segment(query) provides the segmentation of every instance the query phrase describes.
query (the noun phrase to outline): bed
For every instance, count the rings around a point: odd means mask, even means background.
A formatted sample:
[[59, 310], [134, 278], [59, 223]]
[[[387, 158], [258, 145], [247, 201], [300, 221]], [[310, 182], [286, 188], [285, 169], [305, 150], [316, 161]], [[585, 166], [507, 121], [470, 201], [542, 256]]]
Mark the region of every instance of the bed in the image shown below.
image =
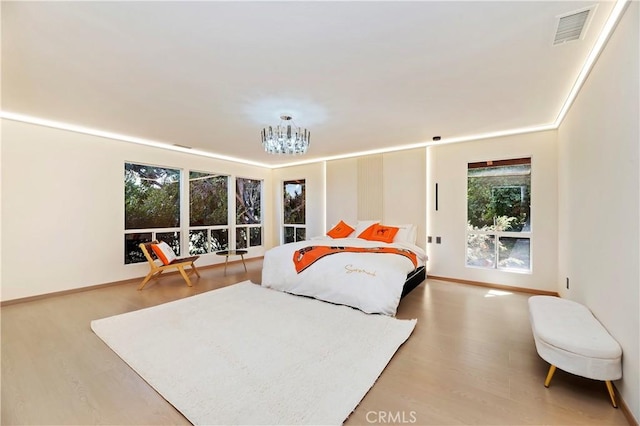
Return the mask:
[[332, 303], [350, 306], [367, 313], [394, 316], [400, 300], [423, 281], [426, 277], [425, 269], [426, 253], [409, 238], [395, 238], [390, 242], [355, 237], [362, 234], [358, 227], [345, 238], [333, 238], [328, 236], [278, 246], [266, 251], [264, 258], [261, 285], [270, 288], [293, 294], [311, 297]]

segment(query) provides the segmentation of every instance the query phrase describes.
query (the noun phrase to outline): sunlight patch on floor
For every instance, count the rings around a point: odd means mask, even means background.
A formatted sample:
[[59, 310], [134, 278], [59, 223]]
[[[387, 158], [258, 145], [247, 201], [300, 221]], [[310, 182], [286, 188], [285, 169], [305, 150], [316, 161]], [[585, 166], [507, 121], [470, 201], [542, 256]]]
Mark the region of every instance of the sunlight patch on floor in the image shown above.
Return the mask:
[[512, 293], [507, 291], [497, 290], [492, 289], [487, 292], [484, 297], [486, 298], [491, 297], [503, 296], [507, 295], [511, 295]]

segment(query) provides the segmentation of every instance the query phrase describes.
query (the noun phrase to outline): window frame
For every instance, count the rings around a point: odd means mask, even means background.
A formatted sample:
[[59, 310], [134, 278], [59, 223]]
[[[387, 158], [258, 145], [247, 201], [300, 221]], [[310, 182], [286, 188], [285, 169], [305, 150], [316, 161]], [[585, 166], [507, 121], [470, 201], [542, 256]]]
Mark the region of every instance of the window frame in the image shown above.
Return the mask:
[[151, 239], [147, 241], [145, 240], [139, 240], [142, 242], [150, 242], [157, 239], [157, 234], [170, 233], [178, 233], [178, 248], [175, 255], [180, 256], [184, 251], [184, 239], [183, 224], [185, 223], [183, 215], [184, 190], [183, 186], [184, 180], [184, 171], [181, 167], [166, 166], [154, 164], [130, 161], [125, 160], [123, 163], [125, 174], [127, 164], [173, 170], [177, 170], [179, 175], [178, 188], [179, 192], [178, 197], [178, 227], [140, 228], [127, 228], [126, 217], [126, 189], [124, 185], [126, 181], [123, 180], [123, 228], [124, 248], [123, 259], [124, 265], [134, 265], [146, 262], [146, 259], [142, 255], [138, 261], [127, 262], [128, 258], [127, 249], [127, 235], [140, 234], [151, 234]]
[[[185, 234], [186, 243], [185, 247], [189, 248], [189, 255], [197, 255], [201, 256], [213, 254], [221, 250], [227, 250], [231, 249], [231, 228], [232, 214], [230, 206], [233, 200], [233, 196], [230, 190], [230, 184], [232, 176], [227, 174], [191, 169], [188, 170], [189, 178], [186, 187], [186, 193], [189, 194], [186, 201], [186, 217], [187, 231]], [[191, 225], [191, 175], [192, 172], [197, 173], [206, 173], [211, 176], [196, 178], [199, 179], [205, 179], [211, 177], [217, 177], [221, 176], [226, 178], [226, 185], [227, 213], [226, 224], [220, 225]], [[205, 253], [199, 253], [191, 252], [190, 242], [190, 237], [191, 231], [201, 231], [203, 230], [207, 231], [207, 247], [208, 251]], [[227, 246], [214, 250], [211, 246], [211, 233], [218, 230], [227, 230]]]
[[[533, 270], [534, 238], [533, 225], [530, 218], [529, 229], [526, 231], [504, 231], [492, 229], [493, 230], [473, 230], [469, 229], [469, 199], [468, 195], [469, 185], [469, 170], [473, 168], [492, 167], [525, 164], [529, 164], [530, 169], [529, 180], [529, 217], [532, 218], [534, 188], [533, 181], [533, 155], [523, 156], [523, 157], [467, 163], [466, 174], [466, 187], [465, 196], [466, 200], [465, 227], [465, 247], [464, 266], [468, 268], [487, 270], [492, 270], [511, 273], [524, 274], [532, 274]], [[507, 238], [524, 239], [528, 240], [529, 248], [529, 265], [528, 269], [508, 267], [500, 267], [500, 238]], [[494, 254], [495, 260], [492, 268], [478, 265], [469, 265], [468, 260], [469, 238], [472, 235], [487, 235], [494, 236]], [[504, 187], [514, 187], [518, 185], [506, 185]], [[494, 227], [495, 225], [495, 216], [494, 218]]]
[[[182, 167], [160, 165], [124, 160], [123, 169], [126, 173], [126, 165], [130, 164], [179, 171], [179, 215], [179, 227], [126, 229], [126, 180], [121, 181], [123, 193], [123, 261], [123, 265], [138, 265], [147, 261], [141, 256], [128, 263], [130, 249], [126, 235], [143, 234], [150, 234], [151, 239], [139, 239], [140, 242], [149, 242], [157, 239], [157, 234], [168, 233], [178, 233], [176, 255], [181, 256], [190, 255], [190, 231], [207, 230], [207, 243], [210, 244], [211, 230], [227, 230], [227, 245], [225, 249], [232, 250], [238, 249], [236, 238], [239, 228], [247, 228], [247, 246], [244, 250], [250, 250], [264, 246], [265, 236], [265, 184], [264, 179], [260, 178], [247, 177], [223, 173], [204, 172], [201, 170], [180, 168]], [[211, 174], [213, 176], [224, 176], [227, 180], [227, 225], [205, 225], [191, 226], [190, 219], [190, 172]], [[251, 180], [259, 182], [260, 200], [260, 222], [253, 224], [237, 224], [236, 210], [237, 179]], [[252, 237], [252, 229], [259, 229], [260, 244], [251, 245]], [[204, 256], [216, 254], [217, 250], [212, 250], [209, 244], [209, 252], [197, 255]]]
[[[229, 236], [229, 243], [233, 248], [233, 250], [249, 250], [253, 248], [264, 246], [264, 196], [264, 179], [248, 177], [236, 175], [233, 181], [233, 207], [229, 209], [232, 213], [233, 217], [233, 234]], [[237, 187], [237, 183], [239, 179], [257, 181], [260, 183], [260, 223], [249, 224], [237, 223], [237, 202], [236, 195], [238, 190]], [[247, 246], [245, 247], [239, 247], [238, 242], [238, 234], [239, 228], [246, 228]], [[251, 228], [260, 228], [260, 245], [251, 245]]]
[[[287, 243], [285, 232], [289, 228], [293, 229], [293, 241], [287, 241], [289, 242], [305, 241], [307, 238], [307, 218], [306, 211], [307, 213], [306, 204], [307, 199], [306, 196], [306, 178], [302, 178], [298, 179], [290, 179], [281, 181], [282, 196], [281, 197], [281, 234], [280, 236], [282, 245]], [[304, 223], [300, 224], [288, 223], [285, 220], [286, 216], [285, 212], [284, 199], [286, 191], [286, 184], [301, 183], [304, 187], [304, 203], [305, 207], [304, 212]], [[304, 229], [304, 239], [298, 239], [298, 229]]]

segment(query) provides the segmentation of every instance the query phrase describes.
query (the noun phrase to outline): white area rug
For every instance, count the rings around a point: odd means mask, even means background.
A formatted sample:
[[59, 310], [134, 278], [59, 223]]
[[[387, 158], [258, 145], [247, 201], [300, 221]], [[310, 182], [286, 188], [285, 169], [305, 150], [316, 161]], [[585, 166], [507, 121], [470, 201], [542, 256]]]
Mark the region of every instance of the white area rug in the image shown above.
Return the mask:
[[416, 324], [416, 320], [400, 320], [386, 316], [365, 314], [354, 309], [275, 291], [246, 281], [232, 286], [157, 306], [91, 322], [92, 330], [143, 378], [190, 421], [196, 425], [225, 424], [229, 425], [250, 424], [342, 424], [373, 385], [400, 345], [408, 339]]

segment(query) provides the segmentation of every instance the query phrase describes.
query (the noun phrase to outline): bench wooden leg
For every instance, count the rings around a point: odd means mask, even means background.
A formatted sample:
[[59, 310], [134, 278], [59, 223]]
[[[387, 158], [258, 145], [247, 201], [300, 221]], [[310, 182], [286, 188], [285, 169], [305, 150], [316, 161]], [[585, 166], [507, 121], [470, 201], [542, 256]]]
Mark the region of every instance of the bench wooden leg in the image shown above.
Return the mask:
[[551, 364], [546, 378], [544, 384], [544, 386], [548, 388], [552, 379], [553, 376], [556, 370], [556, 366]]
[[615, 398], [615, 395], [613, 387], [611, 381], [607, 381], [609, 380], [605, 381], [611, 400], [612, 404], [614, 408], [618, 408]]

